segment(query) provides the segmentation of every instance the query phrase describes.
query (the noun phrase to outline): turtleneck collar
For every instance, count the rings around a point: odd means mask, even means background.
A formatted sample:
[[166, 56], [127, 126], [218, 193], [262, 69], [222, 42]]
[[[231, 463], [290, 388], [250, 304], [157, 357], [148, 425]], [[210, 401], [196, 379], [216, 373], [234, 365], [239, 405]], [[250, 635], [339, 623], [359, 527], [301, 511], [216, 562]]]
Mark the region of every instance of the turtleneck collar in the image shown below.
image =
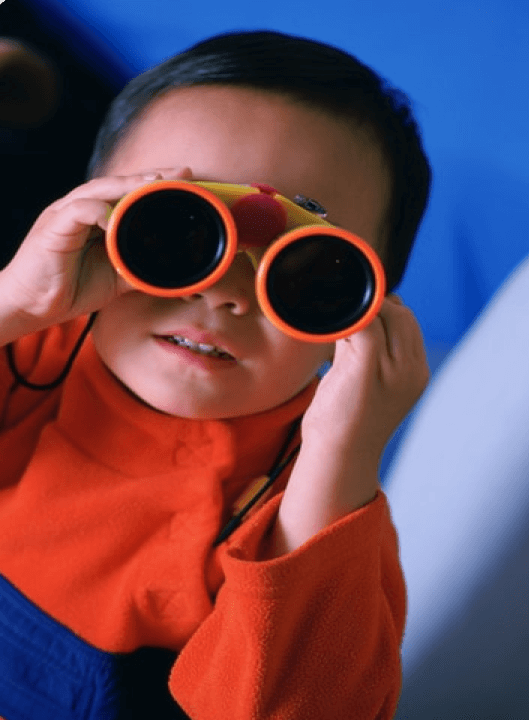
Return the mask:
[[119, 382], [101, 361], [89, 335], [72, 370], [64, 385], [58, 424], [62, 432], [83, 452], [121, 475], [133, 477], [149, 476], [170, 472], [175, 466], [216, 467], [222, 476], [236, 483], [266, 472], [280, 448], [292, 422], [304, 412], [312, 400], [317, 384], [317, 379], [295, 397], [280, 406], [258, 414], [222, 420], [197, 420], [166, 415], [142, 403]]

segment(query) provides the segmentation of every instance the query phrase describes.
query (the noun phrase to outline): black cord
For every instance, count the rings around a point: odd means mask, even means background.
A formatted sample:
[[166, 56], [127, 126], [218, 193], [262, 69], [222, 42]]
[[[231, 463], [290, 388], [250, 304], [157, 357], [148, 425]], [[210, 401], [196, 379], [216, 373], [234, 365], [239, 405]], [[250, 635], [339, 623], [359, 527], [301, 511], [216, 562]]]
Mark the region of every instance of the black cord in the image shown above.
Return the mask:
[[44, 384], [36, 384], [29, 381], [20, 374], [16, 366], [14, 355], [14, 347], [13, 343], [9, 343], [6, 348], [9, 367], [17, 382], [27, 388], [34, 390], [52, 390], [59, 386], [67, 376], [70, 371], [74, 361], [97, 316], [98, 312], [96, 311], [91, 314], [87, 323], [75, 345], [73, 350], [60, 374], [54, 381]]
[[242, 520], [247, 513], [267, 491], [290, 463], [294, 459], [302, 444], [297, 445], [283, 461], [284, 456], [301, 422], [301, 416], [295, 420], [290, 429], [286, 439], [272, 466], [266, 476], [268, 479], [259, 490], [240, 511], [233, 516], [219, 534], [213, 543], [214, 547], [218, 545], [228, 538], [242, 522]]

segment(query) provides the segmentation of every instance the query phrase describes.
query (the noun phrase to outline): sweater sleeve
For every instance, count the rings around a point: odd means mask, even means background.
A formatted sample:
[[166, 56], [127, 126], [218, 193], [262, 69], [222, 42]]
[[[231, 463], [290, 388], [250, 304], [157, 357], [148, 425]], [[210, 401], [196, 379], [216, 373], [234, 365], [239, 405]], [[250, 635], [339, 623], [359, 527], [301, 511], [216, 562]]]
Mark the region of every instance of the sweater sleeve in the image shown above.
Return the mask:
[[337, 718], [365, 720], [390, 720], [394, 715], [400, 690], [400, 644], [404, 628], [405, 590], [398, 557], [397, 539], [384, 494], [380, 490], [374, 501], [328, 527], [291, 554], [259, 562], [259, 546], [276, 517], [281, 495], [272, 499], [234, 535], [221, 560], [226, 578], [216, 598], [215, 608], [187, 643], [173, 667], [169, 686], [174, 697], [193, 720], [326, 720]]

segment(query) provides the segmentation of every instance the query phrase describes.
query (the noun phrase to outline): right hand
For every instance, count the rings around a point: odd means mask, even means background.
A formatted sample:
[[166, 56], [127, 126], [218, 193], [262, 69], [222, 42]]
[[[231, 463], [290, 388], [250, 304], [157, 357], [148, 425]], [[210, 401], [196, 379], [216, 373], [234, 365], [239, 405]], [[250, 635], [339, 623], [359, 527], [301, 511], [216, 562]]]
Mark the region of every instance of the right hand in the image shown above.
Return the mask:
[[124, 195], [143, 185], [158, 179], [192, 179], [189, 168], [177, 169], [158, 169], [148, 173], [129, 176], [108, 176], [94, 179], [78, 187], [46, 208], [37, 219], [12, 260], [0, 273], [0, 292], [4, 302], [15, 312], [27, 318], [28, 328], [33, 329], [57, 324], [100, 309], [119, 295], [132, 289], [115, 271], [107, 256], [104, 238], [112, 208]]

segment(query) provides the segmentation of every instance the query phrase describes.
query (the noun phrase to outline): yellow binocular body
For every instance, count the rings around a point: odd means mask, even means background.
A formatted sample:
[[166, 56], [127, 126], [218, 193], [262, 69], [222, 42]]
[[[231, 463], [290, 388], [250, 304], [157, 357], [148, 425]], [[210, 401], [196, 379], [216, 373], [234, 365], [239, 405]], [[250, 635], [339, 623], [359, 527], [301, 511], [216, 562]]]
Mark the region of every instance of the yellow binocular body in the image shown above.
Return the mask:
[[197, 294], [216, 283], [227, 272], [237, 252], [247, 252], [256, 271], [256, 295], [263, 313], [280, 330], [297, 339], [312, 342], [330, 342], [352, 334], [369, 324], [378, 312], [383, 301], [386, 287], [383, 266], [375, 251], [361, 238], [328, 222], [323, 218], [291, 201], [264, 184], [252, 186], [207, 182], [159, 180], [145, 185], [123, 197], [112, 211], [106, 236], [107, 253], [117, 272], [132, 286], [146, 293], [162, 297], [176, 297]]

